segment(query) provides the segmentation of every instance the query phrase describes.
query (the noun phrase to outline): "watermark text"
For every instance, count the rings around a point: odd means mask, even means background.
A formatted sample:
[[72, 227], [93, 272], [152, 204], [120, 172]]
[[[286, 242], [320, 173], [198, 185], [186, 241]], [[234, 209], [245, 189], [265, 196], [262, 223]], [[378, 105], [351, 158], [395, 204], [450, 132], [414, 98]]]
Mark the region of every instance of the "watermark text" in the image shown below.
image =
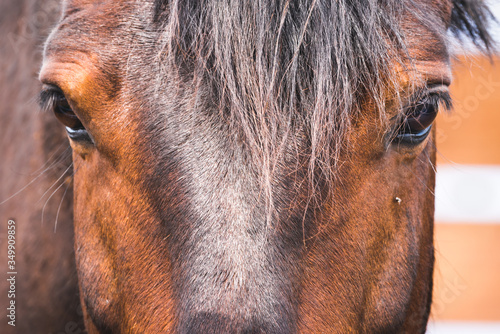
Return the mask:
[[8, 235], [7, 246], [7, 272], [8, 290], [7, 295], [9, 303], [7, 308], [7, 312], [8, 324], [15, 327], [16, 319], [16, 278], [17, 274], [16, 267], [16, 224], [14, 220], [8, 220], [7, 227]]

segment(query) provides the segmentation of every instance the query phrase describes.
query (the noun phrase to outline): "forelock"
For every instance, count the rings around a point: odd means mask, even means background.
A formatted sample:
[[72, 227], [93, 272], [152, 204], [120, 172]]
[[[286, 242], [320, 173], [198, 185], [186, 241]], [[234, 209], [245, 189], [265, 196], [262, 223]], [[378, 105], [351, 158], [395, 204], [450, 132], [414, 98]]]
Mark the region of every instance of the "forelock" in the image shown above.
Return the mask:
[[[262, 168], [263, 184], [272, 184], [273, 167], [280, 159], [285, 141], [293, 140], [293, 134], [302, 129], [306, 135], [310, 149], [309, 172], [314, 185], [321, 180], [332, 181], [336, 163], [353, 118], [368, 104], [375, 106], [379, 117], [384, 118], [387, 95], [397, 94], [399, 74], [394, 71], [394, 64], [408, 66], [408, 55], [402, 23], [409, 17], [430, 26], [427, 16], [429, 1], [423, 2], [408, 0], [296, 0], [255, 1], [237, 0], [232, 1], [212, 0], [156, 0], [154, 16], [157, 25], [165, 32], [162, 36], [162, 59], [194, 84], [209, 87], [212, 102], [242, 136]], [[483, 20], [489, 15], [484, 3], [470, 0], [453, 0], [454, 9], [451, 30], [465, 32], [488, 49], [492, 45]], [[272, 198], [272, 190], [268, 190], [268, 197]]]

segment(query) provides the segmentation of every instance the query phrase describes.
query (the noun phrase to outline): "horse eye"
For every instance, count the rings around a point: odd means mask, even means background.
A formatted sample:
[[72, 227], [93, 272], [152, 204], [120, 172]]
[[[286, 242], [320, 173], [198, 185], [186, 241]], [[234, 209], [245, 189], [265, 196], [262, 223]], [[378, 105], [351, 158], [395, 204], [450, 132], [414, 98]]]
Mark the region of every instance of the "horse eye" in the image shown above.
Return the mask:
[[83, 141], [92, 143], [93, 142], [89, 134], [79, 119], [73, 111], [67, 100], [63, 94], [59, 92], [55, 92], [53, 99], [53, 111], [56, 117], [62, 124], [66, 126], [66, 130], [70, 138], [75, 141]]
[[55, 96], [54, 101], [53, 110], [56, 117], [63, 125], [72, 129], [82, 129], [84, 128], [82, 124], [78, 118], [74, 113], [72, 109], [64, 96], [62, 94]]
[[408, 111], [405, 118], [400, 126], [398, 133], [394, 139], [399, 143], [415, 145], [424, 141], [430, 132], [432, 124], [438, 113], [438, 103], [431, 101], [422, 101]]

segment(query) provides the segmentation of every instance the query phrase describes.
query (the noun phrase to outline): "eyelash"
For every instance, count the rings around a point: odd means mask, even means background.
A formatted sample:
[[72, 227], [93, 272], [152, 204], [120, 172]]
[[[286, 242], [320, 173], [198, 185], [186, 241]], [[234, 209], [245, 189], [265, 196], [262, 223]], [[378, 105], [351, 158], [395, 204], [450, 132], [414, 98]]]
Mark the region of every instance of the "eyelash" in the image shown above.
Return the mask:
[[419, 99], [416, 99], [417, 102], [412, 104], [404, 109], [407, 110], [417, 107], [420, 105], [427, 104], [433, 105], [437, 109], [441, 107], [448, 111], [452, 109], [452, 100], [450, 94], [447, 92], [434, 92], [423, 96], [421, 95]]
[[58, 89], [54, 87], [50, 87], [42, 90], [39, 95], [38, 99], [40, 107], [42, 110], [47, 111], [52, 110], [56, 103], [58, 98], [63, 97], [64, 97], [64, 94]]

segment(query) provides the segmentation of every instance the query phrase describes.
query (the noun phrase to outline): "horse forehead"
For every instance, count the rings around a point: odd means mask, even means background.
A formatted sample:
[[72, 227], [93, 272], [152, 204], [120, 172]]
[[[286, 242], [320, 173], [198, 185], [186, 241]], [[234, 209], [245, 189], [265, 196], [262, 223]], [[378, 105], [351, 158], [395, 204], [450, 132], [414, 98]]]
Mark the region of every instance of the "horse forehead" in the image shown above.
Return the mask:
[[[108, 6], [112, 7], [113, 6], [126, 4], [139, 3], [138, 1], [124, 0], [67, 0], [63, 0], [62, 4], [63, 6], [63, 10], [78, 10], [84, 8], [99, 6]], [[140, 1], [141, 4], [150, 3], [152, 4], [155, 1], [151, 0], [144, 0]]]
[[87, 0], [64, 0], [62, 6], [62, 14], [58, 24], [49, 37], [46, 42], [44, 53], [44, 63], [48, 60], [55, 62], [66, 62], [69, 66], [76, 68], [75, 64], [84, 67], [92, 68], [99, 64], [105, 67], [112, 63], [111, 58], [123, 58], [123, 52], [127, 47], [136, 30], [141, 30], [142, 25], [135, 23], [150, 14], [149, 1], [119, 1]]
[[[153, 5], [153, 1], [145, 0], [141, 1], [121, 0], [116, 0], [112, 1], [108, 0], [64, 0], [62, 4], [62, 12], [61, 21], [63, 21], [74, 16], [82, 18], [89, 18], [93, 17], [99, 22], [109, 29], [110, 25], [119, 21], [131, 20], [133, 17], [142, 16], [148, 16]], [[115, 25], [116, 29], [120, 25]]]

